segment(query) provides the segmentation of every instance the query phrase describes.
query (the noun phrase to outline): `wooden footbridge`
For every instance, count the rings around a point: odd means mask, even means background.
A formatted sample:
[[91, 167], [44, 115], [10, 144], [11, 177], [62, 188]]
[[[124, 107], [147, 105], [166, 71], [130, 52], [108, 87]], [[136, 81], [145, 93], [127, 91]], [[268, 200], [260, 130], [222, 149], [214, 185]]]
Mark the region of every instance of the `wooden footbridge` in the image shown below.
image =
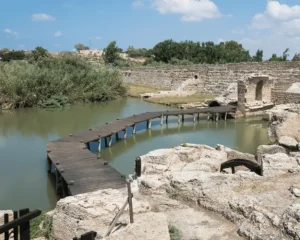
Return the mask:
[[170, 115], [178, 117], [178, 123], [185, 120], [185, 116], [192, 116], [194, 122], [200, 119], [200, 114], [206, 114], [208, 120], [213, 120], [218, 121], [222, 118], [226, 120], [228, 114], [235, 114], [237, 108], [233, 106], [222, 106], [220, 107], [215, 107], [187, 110], [181, 110], [157, 112], [148, 112], [116, 120], [99, 127], [89, 129], [86, 131], [74, 134], [70, 134], [70, 136], [48, 143], [47, 148], [48, 172], [55, 172], [56, 186], [57, 193], [63, 196], [74, 195], [104, 189], [112, 188], [117, 189], [125, 187], [126, 183], [125, 178], [108, 164], [108, 163], [90, 151], [90, 142], [98, 142], [98, 151], [100, 152], [103, 145], [106, 147], [111, 147], [114, 136], [118, 140], [122, 131], [123, 133], [123, 138], [127, 138], [127, 130], [132, 127], [132, 134], [136, 134], [136, 127], [138, 123], [147, 122], [147, 128], [151, 128], [153, 119], [160, 119], [160, 124], [168, 123]]

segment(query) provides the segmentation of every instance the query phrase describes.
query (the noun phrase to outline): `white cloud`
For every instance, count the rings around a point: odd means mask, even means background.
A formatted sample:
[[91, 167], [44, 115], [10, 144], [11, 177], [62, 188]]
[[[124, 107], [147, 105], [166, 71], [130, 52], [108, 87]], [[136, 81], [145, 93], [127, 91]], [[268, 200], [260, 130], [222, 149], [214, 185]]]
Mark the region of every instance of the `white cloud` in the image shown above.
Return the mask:
[[143, 0], [134, 0], [132, 3], [132, 7], [137, 8], [145, 7], [144, 6], [145, 4]]
[[279, 1], [268, 1], [267, 8], [265, 14], [266, 14], [272, 18], [282, 20], [286, 20], [298, 17], [300, 17], [300, 5], [291, 6], [291, 7], [286, 4], [280, 4]]
[[104, 38], [100, 36], [99, 36], [94, 38], [97, 40], [102, 40]]
[[221, 17], [221, 14], [218, 8], [214, 2], [210, 0], [154, 0], [153, 4], [154, 8], [158, 10], [161, 14], [166, 14], [171, 13], [183, 15], [182, 16], [181, 20], [186, 21], [200, 21], [204, 19], [211, 19]]
[[58, 31], [54, 33], [54, 36], [57, 37], [61, 37], [63, 35], [61, 31]]
[[277, 26], [283, 22], [281, 21], [285, 21], [290, 20], [297, 18], [300, 18], [300, 5], [298, 5], [290, 6], [286, 4], [282, 4], [278, 1], [269, 0], [267, 3], [266, 9], [263, 13], [259, 13], [254, 16], [252, 20], [252, 27], [255, 28], [260, 29], [264, 29], [271, 28]]
[[12, 29], [4, 29], [4, 33], [6, 34], [6, 37], [15, 37], [15, 38], [19, 37], [19, 33], [11, 30]]
[[45, 13], [41, 13], [37, 14], [33, 14], [32, 17], [32, 21], [55, 21], [55, 17], [52, 16]]

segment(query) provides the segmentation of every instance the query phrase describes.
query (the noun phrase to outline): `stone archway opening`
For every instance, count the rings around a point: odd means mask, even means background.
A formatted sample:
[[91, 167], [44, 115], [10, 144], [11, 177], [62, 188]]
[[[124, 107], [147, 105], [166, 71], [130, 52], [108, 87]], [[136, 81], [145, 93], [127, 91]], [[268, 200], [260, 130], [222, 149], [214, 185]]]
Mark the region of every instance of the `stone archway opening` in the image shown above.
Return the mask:
[[262, 101], [263, 89], [264, 84], [263, 80], [261, 80], [256, 84], [256, 88], [255, 99], [257, 101]]
[[198, 79], [198, 75], [194, 75], [194, 79]]

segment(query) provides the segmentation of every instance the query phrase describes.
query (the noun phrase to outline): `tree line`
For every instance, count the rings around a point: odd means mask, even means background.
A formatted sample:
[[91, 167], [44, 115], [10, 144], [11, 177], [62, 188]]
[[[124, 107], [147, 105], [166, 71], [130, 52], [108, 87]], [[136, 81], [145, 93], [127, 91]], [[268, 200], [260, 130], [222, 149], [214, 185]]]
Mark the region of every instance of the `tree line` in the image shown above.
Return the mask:
[[[262, 62], [264, 53], [262, 49], [257, 50], [255, 55], [251, 56], [249, 50], [244, 49], [243, 45], [235, 41], [221, 42], [217, 44], [211, 41], [205, 42], [183, 41], [177, 42], [170, 39], [157, 43], [152, 49], [140, 48], [134, 48], [133, 46], [129, 46], [125, 52], [122, 48], [118, 47], [116, 41], [112, 41], [103, 51], [103, 60], [108, 64], [118, 66], [122, 66], [130, 63], [120, 56], [120, 53], [127, 53], [129, 58], [141, 58], [146, 59], [143, 65], [154, 64], [175, 64], [179, 65], [196, 64], [219, 64], [228, 63], [251, 62]], [[25, 53], [22, 51], [8, 51], [8, 49], [2, 49], [0, 52], [0, 57], [2, 61], [19, 60], [25, 59]], [[289, 47], [280, 55], [274, 53], [268, 61], [288, 61], [289, 54]], [[90, 48], [81, 43], [77, 43], [74, 47], [78, 52], [81, 50], [87, 50]], [[300, 61], [300, 53], [294, 55], [291, 61]], [[30, 55], [35, 55], [33, 50]]]

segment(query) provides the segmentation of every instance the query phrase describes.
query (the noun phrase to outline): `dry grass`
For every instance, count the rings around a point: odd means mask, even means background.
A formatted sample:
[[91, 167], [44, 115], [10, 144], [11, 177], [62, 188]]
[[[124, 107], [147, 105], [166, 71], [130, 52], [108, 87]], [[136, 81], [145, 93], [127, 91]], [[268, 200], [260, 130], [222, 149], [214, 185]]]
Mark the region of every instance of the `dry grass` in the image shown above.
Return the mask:
[[168, 97], [152, 98], [144, 99], [147, 101], [154, 103], [170, 105], [184, 104], [189, 103], [203, 102], [208, 99], [211, 99], [215, 97], [214, 95], [202, 94], [192, 94], [194, 95], [184, 96], [174, 96]]
[[151, 86], [147, 86], [140, 84], [128, 84], [128, 95], [134, 97], [140, 97], [139, 94], [150, 93], [158, 92], [164, 90], [170, 90], [168, 89], [156, 88]]
[[[208, 99], [211, 99], [215, 97], [214, 95], [204, 94], [192, 94], [194, 95], [184, 96], [169, 96], [148, 98], [144, 98], [144, 100], [148, 102], [167, 105], [171, 105], [174, 106], [174, 105], [190, 103], [203, 102]], [[143, 84], [128, 84], [128, 95], [132, 97], [140, 97], [139, 94], [152, 93], [158, 92], [161, 91], [166, 91], [171, 89], [154, 88], [156, 87], [141, 85]]]

